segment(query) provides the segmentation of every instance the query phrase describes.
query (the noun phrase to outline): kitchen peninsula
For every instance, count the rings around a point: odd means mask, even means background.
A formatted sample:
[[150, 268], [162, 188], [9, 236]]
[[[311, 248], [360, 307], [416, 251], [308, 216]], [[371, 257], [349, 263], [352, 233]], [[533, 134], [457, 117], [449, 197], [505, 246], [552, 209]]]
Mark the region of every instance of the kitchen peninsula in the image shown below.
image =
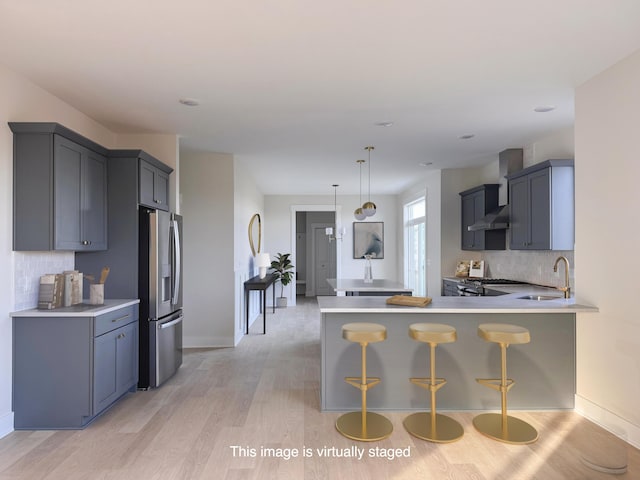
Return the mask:
[[360, 396], [344, 381], [344, 377], [358, 375], [360, 368], [360, 346], [342, 339], [341, 328], [344, 323], [367, 322], [379, 323], [387, 327], [387, 340], [369, 346], [367, 354], [367, 375], [381, 377], [381, 383], [368, 393], [368, 406], [374, 410], [408, 411], [429, 409], [426, 392], [410, 383], [409, 377], [428, 377], [429, 361], [428, 345], [413, 340], [408, 336], [409, 325], [415, 323], [445, 323], [457, 328], [457, 342], [437, 347], [438, 376], [446, 378], [448, 384], [438, 392], [438, 407], [442, 410], [494, 410], [500, 408], [500, 395], [477, 384], [475, 378], [494, 378], [499, 376], [500, 356], [499, 346], [484, 341], [476, 335], [478, 325], [484, 323], [510, 323], [525, 327], [531, 331], [531, 343], [508, 348], [508, 376], [517, 383], [509, 393], [509, 409], [574, 409], [575, 381], [575, 320], [577, 312], [598, 312], [596, 307], [576, 304], [574, 299], [554, 298], [550, 300], [531, 300], [523, 297], [536, 297], [543, 292], [557, 294], [554, 290], [524, 285], [511, 288], [511, 293], [495, 297], [437, 297], [425, 308], [386, 305], [384, 297], [320, 297], [318, 301], [321, 313], [321, 410], [326, 411], [345, 411], [359, 408]]

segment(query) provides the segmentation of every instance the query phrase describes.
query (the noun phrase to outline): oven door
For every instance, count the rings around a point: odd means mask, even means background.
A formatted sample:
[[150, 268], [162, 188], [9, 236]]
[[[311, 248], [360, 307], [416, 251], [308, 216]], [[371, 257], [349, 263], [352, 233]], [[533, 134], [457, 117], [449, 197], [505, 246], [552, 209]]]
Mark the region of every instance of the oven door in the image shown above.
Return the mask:
[[150, 387], [158, 387], [174, 374], [178, 369], [182, 363], [182, 328], [183, 316], [181, 310], [169, 316], [157, 321], [150, 321], [150, 348], [151, 352], [150, 359]]
[[458, 296], [481, 296], [481, 292], [479, 291], [474, 287], [464, 284], [458, 284], [457, 286], [458, 292]]

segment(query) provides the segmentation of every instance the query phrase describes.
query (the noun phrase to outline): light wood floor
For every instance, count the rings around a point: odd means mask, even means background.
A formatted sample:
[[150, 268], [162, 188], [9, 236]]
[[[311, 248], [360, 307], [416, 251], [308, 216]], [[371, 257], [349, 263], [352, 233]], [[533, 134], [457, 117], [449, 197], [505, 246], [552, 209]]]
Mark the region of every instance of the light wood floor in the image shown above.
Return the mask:
[[[319, 412], [319, 313], [315, 300], [302, 299], [297, 307], [267, 312], [268, 335], [260, 335], [262, 325], [260, 320], [237, 348], [187, 351], [179, 373], [158, 390], [130, 394], [83, 431], [18, 431], [0, 439], [0, 479], [208, 479], [475, 479], [625, 479], [640, 478], [640, 452], [572, 412], [513, 412], [534, 425], [540, 432], [540, 441], [528, 446], [512, 446], [490, 440], [473, 429], [471, 413], [451, 413], [465, 427], [465, 436], [456, 443], [441, 445], [418, 440], [408, 434], [401, 425], [406, 412], [388, 414], [395, 427], [390, 439], [371, 444], [350, 441], [336, 432], [334, 425], [337, 414]], [[600, 455], [629, 465], [627, 474], [614, 477], [586, 468], [579, 459], [584, 454], [594, 459]], [[318, 450], [327, 447], [341, 453], [355, 446], [365, 449], [363, 458], [321, 457]], [[380, 454], [394, 448], [409, 454], [408, 458], [382, 458]], [[282, 458], [266, 457], [261, 448], [274, 449]], [[298, 449], [300, 457], [287, 459], [282, 457], [292, 449]], [[304, 448], [310, 455], [302, 458]], [[255, 449], [255, 457], [246, 454]]]

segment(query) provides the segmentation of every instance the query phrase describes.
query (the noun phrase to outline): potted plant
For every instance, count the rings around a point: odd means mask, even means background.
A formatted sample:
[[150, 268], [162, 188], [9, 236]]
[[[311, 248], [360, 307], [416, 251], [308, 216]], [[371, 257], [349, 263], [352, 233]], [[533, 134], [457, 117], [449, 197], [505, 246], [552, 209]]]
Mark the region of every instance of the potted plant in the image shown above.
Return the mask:
[[276, 280], [279, 280], [281, 284], [281, 296], [277, 298], [276, 302], [277, 308], [282, 308], [287, 306], [287, 299], [284, 295], [284, 286], [288, 285], [293, 279], [293, 271], [294, 266], [289, 258], [291, 254], [284, 254], [278, 253], [275, 260], [271, 261], [271, 267]]

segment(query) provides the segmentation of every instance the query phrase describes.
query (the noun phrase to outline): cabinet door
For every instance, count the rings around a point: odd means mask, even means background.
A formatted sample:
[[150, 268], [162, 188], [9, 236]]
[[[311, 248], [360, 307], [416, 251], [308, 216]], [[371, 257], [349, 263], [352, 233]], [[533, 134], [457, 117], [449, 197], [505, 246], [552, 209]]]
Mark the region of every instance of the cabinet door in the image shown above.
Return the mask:
[[54, 250], [78, 250], [82, 248], [81, 237], [81, 206], [82, 160], [86, 152], [84, 148], [62, 137], [55, 135], [54, 141]]
[[135, 321], [117, 330], [120, 332], [116, 338], [116, 388], [119, 397], [132, 387], [138, 384], [138, 325]]
[[138, 322], [134, 322], [94, 338], [94, 408], [93, 415], [97, 414], [112, 403], [138, 382]]
[[168, 211], [169, 209], [169, 175], [161, 170], [157, 169], [154, 181], [154, 200], [156, 204], [158, 209]]
[[107, 250], [107, 204], [106, 198], [107, 178], [107, 167], [106, 158], [92, 151], [88, 151], [82, 165], [82, 192], [81, 215], [81, 242], [84, 250]]
[[474, 232], [469, 231], [467, 227], [475, 222], [475, 204], [473, 195], [467, 195], [462, 197], [462, 210], [461, 217], [462, 215], [461, 248], [463, 250], [469, 250], [473, 249], [475, 237]]
[[[478, 192], [472, 196], [473, 200], [474, 210], [474, 214], [473, 223], [481, 219], [485, 214], [485, 196], [484, 192]], [[473, 250], [483, 250], [485, 247], [485, 231], [475, 231], [469, 233], [473, 233]]]
[[529, 188], [527, 175], [511, 180], [509, 184], [510, 224], [510, 249], [517, 250], [527, 249], [530, 242], [529, 199]]
[[103, 250], [107, 248], [106, 179], [106, 158], [56, 134], [54, 141], [54, 249], [79, 251], [94, 250]]
[[116, 367], [118, 335], [121, 329], [117, 329], [99, 336], [94, 339], [94, 374], [93, 397], [93, 414], [96, 415], [118, 398], [117, 379], [117, 371]]
[[530, 208], [529, 211], [530, 236], [529, 249], [551, 249], [551, 221], [550, 214], [551, 210], [550, 179], [550, 168], [528, 175]]
[[146, 161], [139, 159], [139, 203], [148, 207], [168, 211], [169, 209], [168, 201], [169, 189], [169, 175]]
[[485, 246], [485, 231], [469, 231], [467, 228], [485, 215], [485, 196], [484, 192], [477, 192], [462, 197], [462, 233], [461, 231], [462, 244], [461, 248], [464, 250], [483, 250]]
[[150, 164], [140, 159], [139, 164], [139, 203], [148, 207], [155, 208], [154, 193], [155, 173], [156, 169]]

